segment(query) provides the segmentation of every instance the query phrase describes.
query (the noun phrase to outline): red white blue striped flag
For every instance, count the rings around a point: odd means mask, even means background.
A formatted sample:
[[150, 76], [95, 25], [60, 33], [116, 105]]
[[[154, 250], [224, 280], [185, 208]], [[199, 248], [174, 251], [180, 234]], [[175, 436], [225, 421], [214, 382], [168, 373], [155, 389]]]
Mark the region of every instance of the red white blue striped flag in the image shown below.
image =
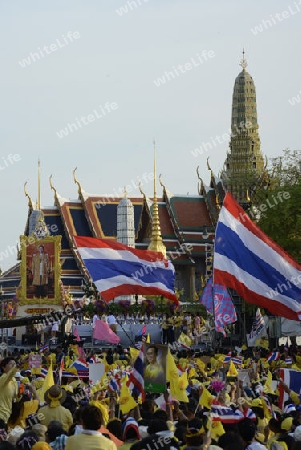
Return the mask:
[[300, 287], [301, 267], [295, 260], [258, 228], [231, 195], [227, 192], [219, 217], [215, 239], [214, 264], [214, 282], [235, 289], [240, 296], [246, 301], [260, 306], [268, 310], [272, 313], [293, 320], [301, 320], [301, 291]]
[[273, 361], [279, 360], [280, 356], [280, 352], [272, 352], [268, 355], [267, 360], [268, 362]]
[[127, 385], [134, 395], [135, 393], [138, 397], [140, 394], [143, 402], [145, 398], [144, 383], [144, 373], [143, 366], [144, 358], [143, 347], [142, 347], [139, 352], [138, 356], [135, 361], [128, 380]]
[[145, 250], [137, 250], [112, 240], [105, 240], [81, 236], [74, 236], [74, 240], [81, 258], [98, 290], [107, 302], [120, 295], [140, 294], [157, 295], [162, 295], [167, 298], [178, 304], [178, 300], [174, 292], [175, 272], [174, 267], [171, 262], [164, 257], [162, 253]]

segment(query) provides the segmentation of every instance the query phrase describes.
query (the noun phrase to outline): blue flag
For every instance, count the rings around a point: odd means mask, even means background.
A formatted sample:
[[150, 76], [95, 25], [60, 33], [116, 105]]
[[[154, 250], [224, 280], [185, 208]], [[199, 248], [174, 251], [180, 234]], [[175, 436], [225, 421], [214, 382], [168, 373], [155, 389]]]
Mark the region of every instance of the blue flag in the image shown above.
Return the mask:
[[226, 336], [224, 328], [226, 325], [234, 323], [237, 319], [236, 311], [231, 298], [227, 290], [224, 286], [212, 283], [212, 278], [210, 278], [207, 284], [204, 289], [203, 293], [200, 299], [200, 303], [204, 305], [208, 311], [214, 314], [215, 328], [216, 330]]

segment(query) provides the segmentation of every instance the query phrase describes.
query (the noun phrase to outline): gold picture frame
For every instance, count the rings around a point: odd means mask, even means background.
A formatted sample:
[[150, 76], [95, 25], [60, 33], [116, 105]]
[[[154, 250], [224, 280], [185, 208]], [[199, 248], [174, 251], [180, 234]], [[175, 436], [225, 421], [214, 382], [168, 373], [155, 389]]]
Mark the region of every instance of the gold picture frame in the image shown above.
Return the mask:
[[20, 305], [30, 305], [37, 304], [41, 305], [50, 304], [61, 304], [61, 291], [60, 286], [61, 266], [60, 262], [61, 244], [61, 236], [49, 236], [39, 239], [34, 236], [20, 236], [21, 256], [21, 264], [20, 268], [21, 282], [21, 288], [19, 292]]

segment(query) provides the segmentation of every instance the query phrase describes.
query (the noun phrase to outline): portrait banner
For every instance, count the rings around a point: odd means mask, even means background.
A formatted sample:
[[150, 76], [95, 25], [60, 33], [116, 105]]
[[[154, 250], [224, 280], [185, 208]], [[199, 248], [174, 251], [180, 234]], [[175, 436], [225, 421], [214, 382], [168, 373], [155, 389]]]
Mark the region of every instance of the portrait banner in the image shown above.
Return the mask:
[[144, 360], [145, 364], [144, 371], [144, 388], [145, 392], [154, 393], [161, 393], [165, 392], [166, 388], [166, 367], [167, 347], [162, 345], [156, 344], [144, 344]]
[[60, 262], [61, 240], [61, 236], [50, 236], [39, 239], [33, 236], [20, 236], [21, 252], [21, 287], [19, 295], [21, 305], [28, 304], [61, 304], [60, 280], [61, 268]]

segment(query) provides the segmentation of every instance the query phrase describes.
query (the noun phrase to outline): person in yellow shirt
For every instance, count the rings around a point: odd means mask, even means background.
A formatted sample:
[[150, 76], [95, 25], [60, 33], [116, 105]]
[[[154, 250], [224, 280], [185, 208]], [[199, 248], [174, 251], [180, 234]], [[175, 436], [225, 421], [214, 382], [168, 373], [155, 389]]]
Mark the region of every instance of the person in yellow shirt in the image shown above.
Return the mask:
[[47, 426], [53, 420], [61, 422], [62, 425], [65, 431], [68, 432], [70, 426], [72, 425], [73, 421], [72, 415], [70, 411], [62, 406], [66, 398], [66, 392], [57, 385], [54, 385], [46, 391], [44, 398], [47, 404], [48, 405], [43, 407], [38, 410], [38, 414], [41, 414], [41, 424]]
[[2, 360], [0, 367], [3, 372], [0, 378], [0, 419], [4, 420], [5, 423], [8, 423], [8, 420], [12, 412], [12, 408], [13, 402], [17, 397], [18, 390], [18, 386], [14, 376], [17, 371], [16, 363], [13, 357], [7, 357]]
[[[32, 383], [25, 385], [25, 390], [20, 400], [14, 403], [14, 408], [9, 420], [9, 425], [11, 429], [17, 426], [21, 426], [22, 428], [26, 428], [26, 423], [25, 421], [27, 417], [35, 413], [39, 406], [40, 400], [37, 393], [35, 386], [35, 382], [33, 380]], [[32, 392], [33, 399], [31, 399], [31, 394]]]
[[97, 407], [89, 405], [84, 408], [82, 412], [82, 423], [83, 429], [81, 433], [73, 436], [69, 437], [66, 442], [66, 450], [97, 450], [101, 449], [110, 450], [117, 450], [116, 444], [112, 441], [105, 437], [98, 431], [101, 427], [102, 423], [102, 418], [101, 411]]

